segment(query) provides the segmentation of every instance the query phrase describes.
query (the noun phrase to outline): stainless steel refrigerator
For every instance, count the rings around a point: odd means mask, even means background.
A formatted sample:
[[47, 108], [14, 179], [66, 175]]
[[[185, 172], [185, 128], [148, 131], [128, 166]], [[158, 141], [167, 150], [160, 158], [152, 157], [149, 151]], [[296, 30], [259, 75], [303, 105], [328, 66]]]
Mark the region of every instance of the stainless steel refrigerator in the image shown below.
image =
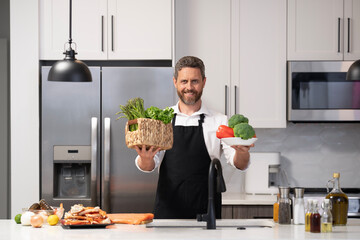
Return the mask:
[[52, 82], [46, 80], [51, 67], [41, 67], [41, 197], [54, 206], [59, 206], [60, 202], [64, 204], [65, 210], [69, 210], [71, 205], [79, 203], [89, 206], [99, 206], [106, 211], [114, 213], [129, 212], [152, 212], [154, 205], [158, 175], [157, 171], [150, 173], [144, 173], [138, 170], [135, 164], [136, 151], [126, 147], [125, 140], [125, 127], [126, 119], [116, 120], [120, 104], [124, 106], [129, 98], [140, 97], [144, 99], [145, 107], [155, 106], [162, 108], [175, 104], [176, 94], [172, 82], [173, 68], [167, 67], [89, 67], [94, 81], [87, 83]]

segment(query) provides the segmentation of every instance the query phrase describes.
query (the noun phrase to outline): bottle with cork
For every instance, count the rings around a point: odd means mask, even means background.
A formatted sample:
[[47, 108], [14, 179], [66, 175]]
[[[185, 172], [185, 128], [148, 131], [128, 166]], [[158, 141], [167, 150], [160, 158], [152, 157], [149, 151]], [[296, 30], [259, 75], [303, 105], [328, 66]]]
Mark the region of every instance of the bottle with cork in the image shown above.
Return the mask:
[[321, 231], [321, 216], [318, 210], [318, 201], [319, 200], [315, 199], [313, 201], [313, 211], [310, 218], [310, 232], [315, 233], [320, 233]]
[[331, 192], [325, 198], [330, 200], [332, 209], [331, 210], [333, 221], [333, 225], [336, 226], [340, 226], [345, 225], [347, 224], [348, 204], [348, 198], [346, 194], [341, 190], [339, 178], [340, 178], [340, 173], [333, 173], [333, 179], [328, 181], [327, 188], [328, 188], [331, 183], [333, 184], [333, 188]]
[[307, 211], [305, 215], [305, 231], [310, 232], [310, 222], [313, 209], [313, 201], [312, 199], [308, 199], [307, 202]]
[[322, 202], [323, 213], [321, 217], [321, 232], [332, 232], [332, 222], [333, 220], [331, 212], [331, 204], [329, 199], [324, 199], [323, 204]]

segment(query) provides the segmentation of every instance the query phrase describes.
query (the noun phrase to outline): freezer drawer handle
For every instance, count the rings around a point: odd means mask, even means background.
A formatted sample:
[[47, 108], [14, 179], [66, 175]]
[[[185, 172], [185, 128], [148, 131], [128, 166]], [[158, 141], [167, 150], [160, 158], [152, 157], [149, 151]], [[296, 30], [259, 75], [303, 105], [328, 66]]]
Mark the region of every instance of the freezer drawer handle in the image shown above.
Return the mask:
[[91, 202], [92, 206], [96, 206], [97, 204], [97, 170], [96, 172], [97, 166], [97, 118], [92, 116], [91, 121]]
[[104, 154], [103, 169], [102, 200], [102, 207], [105, 211], [109, 212], [110, 210], [110, 118], [104, 118]]

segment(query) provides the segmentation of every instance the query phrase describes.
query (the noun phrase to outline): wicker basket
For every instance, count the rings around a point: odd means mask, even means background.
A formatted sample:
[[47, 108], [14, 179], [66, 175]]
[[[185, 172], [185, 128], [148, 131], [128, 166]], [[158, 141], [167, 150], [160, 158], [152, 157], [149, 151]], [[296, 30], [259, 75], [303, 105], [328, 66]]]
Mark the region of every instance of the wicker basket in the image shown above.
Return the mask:
[[[173, 128], [171, 123], [165, 125], [162, 121], [144, 118], [140, 118], [131, 120], [126, 123], [125, 130], [125, 140], [127, 147], [134, 149], [138, 145], [154, 146], [163, 150], [167, 150], [172, 148], [173, 142]], [[129, 131], [129, 126], [138, 123], [138, 129], [135, 131]]]

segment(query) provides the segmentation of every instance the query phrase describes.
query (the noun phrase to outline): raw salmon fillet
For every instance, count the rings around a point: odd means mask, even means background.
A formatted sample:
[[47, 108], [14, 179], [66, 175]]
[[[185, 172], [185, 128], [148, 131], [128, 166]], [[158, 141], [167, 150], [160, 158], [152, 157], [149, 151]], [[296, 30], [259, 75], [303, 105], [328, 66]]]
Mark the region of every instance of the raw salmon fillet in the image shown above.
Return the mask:
[[113, 223], [126, 224], [133, 224], [135, 225], [148, 223], [152, 221], [154, 217], [155, 216], [151, 213], [119, 213], [115, 214], [107, 214], [107, 215]]

